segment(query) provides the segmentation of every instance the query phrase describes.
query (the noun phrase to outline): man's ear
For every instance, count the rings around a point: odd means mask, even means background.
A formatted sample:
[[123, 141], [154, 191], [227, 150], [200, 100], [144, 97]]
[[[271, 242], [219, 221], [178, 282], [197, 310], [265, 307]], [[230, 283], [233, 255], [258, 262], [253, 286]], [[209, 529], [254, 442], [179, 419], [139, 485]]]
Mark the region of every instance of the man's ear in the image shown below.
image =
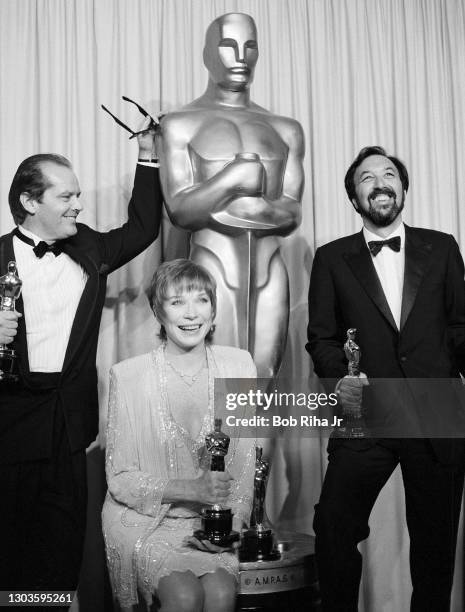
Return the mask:
[[20, 194], [20, 201], [23, 207], [29, 214], [33, 215], [37, 212], [38, 202], [32, 198], [28, 192], [24, 192]]
[[357, 202], [355, 198], [351, 200], [352, 205], [355, 210], [358, 214], [360, 214], [360, 210]]

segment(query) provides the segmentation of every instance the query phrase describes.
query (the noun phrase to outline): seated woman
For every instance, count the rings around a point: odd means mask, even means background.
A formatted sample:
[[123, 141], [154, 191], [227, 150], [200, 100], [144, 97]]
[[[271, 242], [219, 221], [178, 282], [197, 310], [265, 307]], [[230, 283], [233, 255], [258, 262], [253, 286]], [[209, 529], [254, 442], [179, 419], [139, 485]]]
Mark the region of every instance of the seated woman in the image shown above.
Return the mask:
[[205, 269], [188, 260], [179, 259], [161, 264], [152, 280], [150, 299], [154, 313], [161, 325], [162, 344], [157, 350], [119, 363], [111, 369], [106, 459], [108, 490], [103, 509], [103, 526], [110, 577], [114, 593], [124, 611], [138, 602], [138, 591], [142, 593], [149, 607], [154, 595], [161, 612], [234, 612], [239, 561], [234, 554], [207, 543], [197, 542], [198, 549], [185, 542], [200, 525], [199, 517], [202, 506], [220, 502], [234, 511], [234, 529], [239, 530], [244, 522], [248, 523], [251, 510], [255, 455], [253, 438], [233, 438], [226, 457], [226, 472], [210, 472], [204, 437], [214, 429], [214, 378], [256, 378], [256, 369], [249, 353], [240, 349], [210, 344], [216, 308], [215, 281]]

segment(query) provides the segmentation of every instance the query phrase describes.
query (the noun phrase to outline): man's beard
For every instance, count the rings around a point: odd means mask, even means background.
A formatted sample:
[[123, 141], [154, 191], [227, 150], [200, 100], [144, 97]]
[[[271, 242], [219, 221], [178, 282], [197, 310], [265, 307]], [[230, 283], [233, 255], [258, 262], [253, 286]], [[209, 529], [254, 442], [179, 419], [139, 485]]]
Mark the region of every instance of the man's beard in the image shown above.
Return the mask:
[[[396, 200], [396, 195], [394, 191], [388, 188], [375, 188], [370, 194], [368, 198], [369, 207], [368, 211], [365, 210], [358, 204], [358, 211], [362, 217], [369, 219], [376, 227], [386, 227], [392, 224], [402, 211], [404, 207], [405, 193], [403, 191], [400, 203], [398, 204]], [[389, 209], [384, 208], [376, 209], [373, 205], [373, 201], [376, 196], [384, 194], [393, 199], [393, 202]]]

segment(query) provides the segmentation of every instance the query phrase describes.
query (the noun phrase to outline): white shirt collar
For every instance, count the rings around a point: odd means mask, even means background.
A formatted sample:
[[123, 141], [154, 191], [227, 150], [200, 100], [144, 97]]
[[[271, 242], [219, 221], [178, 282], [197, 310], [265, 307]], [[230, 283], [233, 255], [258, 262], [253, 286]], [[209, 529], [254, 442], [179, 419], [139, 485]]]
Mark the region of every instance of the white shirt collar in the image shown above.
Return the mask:
[[363, 235], [367, 245], [369, 241], [387, 240], [393, 237], [400, 236], [401, 240], [401, 250], [405, 245], [405, 226], [403, 221], [393, 232], [384, 238], [382, 238], [378, 235], [373, 233], [364, 226], [363, 229]]
[[21, 233], [30, 238], [34, 241], [34, 242], [36, 246], [39, 242], [43, 241], [43, 239], [37, 236], [37, 235], [30, 231], [24, 228], [20, 225], [18, 225], [17, 228], [20, 232]]

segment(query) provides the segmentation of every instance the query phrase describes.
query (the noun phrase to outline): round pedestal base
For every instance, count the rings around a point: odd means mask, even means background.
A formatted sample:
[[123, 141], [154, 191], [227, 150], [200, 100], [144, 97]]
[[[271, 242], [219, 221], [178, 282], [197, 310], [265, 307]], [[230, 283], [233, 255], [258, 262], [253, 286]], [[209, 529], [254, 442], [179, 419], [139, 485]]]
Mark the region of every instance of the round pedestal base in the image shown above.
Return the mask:
[[216, 533], [208, 534], [203, 530], [200, 529], [195, 531], [194, 532], [193, 536], [199, 540], [208, 540], [212, 543], [220, 547], [229, 548], [232, 544], [240, 539], [240, 535], [237, 531], [232, 531], [228, 534], [218, 534]]
[[281, 556], [277, 549], [274, 548], [274, 541], [273, 534], [271, 529], [262, 529], [252, 528], [242, 533], [242, 539], [241, 546], [239, 550], [239, 559], [244, 562], [257, 561], [266, 561], [277, 560]]
[[271, 612], [275, 610], [282, 612], [316, 612], [319, 608], [318, 588], [314, 555], [314, 538], [308, 535], [291, 532], [279, 532], [277, 539], [278, 550], [281, 554], [278, 560], [240, 562], [238, 598], [238, 612]]
[[16, 372], [16, 361], [17, 357], [14, 350], [5, 348], [0, 348], [0, 381], [13, 382], [17, 382], [19, 378]]
[[208, 540], [215, 545], [223, 547], [229, 547], [235, 541], [239, 539], [239, 534], [232, 531], [232, 525], [233, 515], [230, 508], [223, 508], [215, 505], [211, 507], [206, 507], [202, 509], [201, 530], [197, 530], [193, 535], [198, 539]]

